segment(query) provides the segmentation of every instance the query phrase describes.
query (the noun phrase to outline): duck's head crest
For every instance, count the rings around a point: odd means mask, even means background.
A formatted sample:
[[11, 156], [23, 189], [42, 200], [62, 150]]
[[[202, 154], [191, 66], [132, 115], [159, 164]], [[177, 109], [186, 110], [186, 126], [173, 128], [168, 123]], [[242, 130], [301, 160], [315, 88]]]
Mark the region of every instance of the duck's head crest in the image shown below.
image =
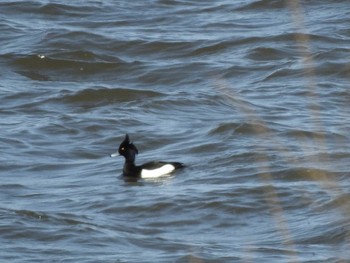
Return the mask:
[[120, 143], [119, 149], [118, 151], [120, 155], [125, 156], [130, 155], [128, 154], [133, 153], [138, 154], [138, 150], [135, 145], [131, 142], [130, 141], [128, 134], [127, 135], [126, 133], [125, 138], [121, 144]]

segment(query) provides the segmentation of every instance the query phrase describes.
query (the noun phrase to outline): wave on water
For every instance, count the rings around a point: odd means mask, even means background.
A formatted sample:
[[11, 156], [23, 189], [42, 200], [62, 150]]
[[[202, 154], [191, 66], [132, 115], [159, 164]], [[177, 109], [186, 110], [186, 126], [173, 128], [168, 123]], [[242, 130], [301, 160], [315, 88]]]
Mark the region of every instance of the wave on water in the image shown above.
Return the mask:
[[57, 101], [77, 106], [78, 105], [88, 105], [96, 107], [104, 105], [105, 106], [110, 104], [117, 103], [129, 102], [137, 100], [148, 100], [154, 98], [160, 98], [164, 96], [163, 93], [150, 90], [137, 90], [121, 88], [102, 88], [92, 88], [86, 89], [73, 93], [69, 92], [65, 94], [61, 94]]
[[123, 72], [127, 73], [130, 70], [136, 67], [139, 67], [140, 63], [136, 62], [128, 63], [120, 59], [114, 57], [100, 56], [90, 52], [80, 51], [75, 51], [77, 52], [61, 53], [48, 55], [17, 55], [14, 57], [11, 55], [12, 64], [18, 73], [27, 77], [33, 80], [42, 80], [46, 81], [50, 80], [71, 81], [75, 79], [88, 79], [95, 78], [99, 74], [105, 75], [114, 72], [122, 73]]
[[[60, 17], [61, 16], [72, 16], [81, 18], [81, 16], [87, 15], [91, 15], [95, 13], [101, 5], [96, 2], [95, 4], [90, 1], [88, 5], [81, 5], [78, 1], [72, 2], [68, 4], [62, 3], [44, 3], [41, 1], [22, 1], [19, 5], [18, 1], [8, 1], [0, 3], [1, 8], [8, 14], [12, 12], [17, 15], [19, 14], [22, 15], [31, 13], [33, 14], [37, 14]], [[83, 1], [79, 1], [85, 3], [87, 3]]]

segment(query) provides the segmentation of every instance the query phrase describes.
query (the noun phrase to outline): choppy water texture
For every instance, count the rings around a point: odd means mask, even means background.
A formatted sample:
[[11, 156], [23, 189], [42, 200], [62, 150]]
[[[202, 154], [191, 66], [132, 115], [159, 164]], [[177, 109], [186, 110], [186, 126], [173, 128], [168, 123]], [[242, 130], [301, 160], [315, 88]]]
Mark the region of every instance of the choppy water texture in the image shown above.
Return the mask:
[[[34, 0], [30, 1], [0, 1], [0, 48], [0, 145], [1, 149], [0, 164], [0, 262], [334, 262], [350, 262], [350, 133], [350, 63], [350, 1], [277, 1], [273, 0], [207, 1], [179, 0], [115, 1], [61, 1]], [[110, 159], [109, 154], [115, 151], [127, 132], [139, 149], [138, 163], [157, 159], [184, 162], [189, 167], [167, 178], [126, 183], [121, 176], [123, 159]]]

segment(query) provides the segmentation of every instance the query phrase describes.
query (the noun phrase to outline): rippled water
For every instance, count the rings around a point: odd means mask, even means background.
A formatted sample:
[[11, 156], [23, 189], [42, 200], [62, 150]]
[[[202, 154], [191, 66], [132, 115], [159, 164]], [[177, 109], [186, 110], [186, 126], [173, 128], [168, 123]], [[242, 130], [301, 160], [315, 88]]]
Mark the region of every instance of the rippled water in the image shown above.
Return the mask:
[[[348, 1], [277, 1], [273, 0], [207, 1], [178, 0], [118, 1], [56, 1], [35, 0], [31, 1], [1, 1], [0, 6], [1, 47], [0, 52], [0, 123], [1, 170], [0, 197], [0, 258], [2, 262], [314, 262], [350, 262], [350, 184], [349, 177], [350, 149], [350, 93], [349, 88], [350, 6]], [[156, 159], [185, 162], [188, 167], [167, 178], [126, 183], [121, 176], [123, 160], [108, 158], [128, 132], [139, 149], [138, 163]]]

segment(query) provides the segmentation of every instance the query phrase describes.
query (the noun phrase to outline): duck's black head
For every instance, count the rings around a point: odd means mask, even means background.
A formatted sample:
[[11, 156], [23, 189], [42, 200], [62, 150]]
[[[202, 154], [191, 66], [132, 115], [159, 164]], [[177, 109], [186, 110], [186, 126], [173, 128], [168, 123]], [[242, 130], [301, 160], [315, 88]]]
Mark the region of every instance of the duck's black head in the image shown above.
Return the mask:
[[135, 159], [135, 155], [138, 154], [138, 150], [134, 144], [130, 142], [128, 134], [126, 134], [125, 138], [121, 144], [120, 145], [118, 151], [120, 155], [124, 156], [127, 161], [132, 161], [133, 163]]

